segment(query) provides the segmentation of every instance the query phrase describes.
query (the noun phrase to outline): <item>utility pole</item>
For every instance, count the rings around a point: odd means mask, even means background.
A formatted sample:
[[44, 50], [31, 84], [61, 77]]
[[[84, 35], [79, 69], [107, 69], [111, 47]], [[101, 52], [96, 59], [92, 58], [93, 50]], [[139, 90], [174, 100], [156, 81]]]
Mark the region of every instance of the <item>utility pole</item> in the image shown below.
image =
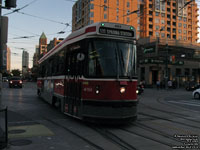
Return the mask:
[[[1, 32], [2, 27], [1, 24], [1, 20], [2, 6], [2, 0], [0, 0], [0, 95], [1, 97], [2, 87], [2, 80], [3, 66], [3, 56], [2, 43], [2, 39], [1, 34], [2, 30]], [[0, 106], [1, 104], [1, 99], [0, 101]]]
[[[2, 8], [6, 9], [15, 8], [16, 8], [16, 0], [5, 0], [5, 7], [2, 6], [2, 0], [0, 0], [0, 94], [1, 96], [2, 85], [2, 81], [3, 65], [3, 54], [2, 43], [3, 45], [2, 38]], [[0, 106], [1, 104], [1, 99], [0, 101]]]
[[165, 67], [165, 89], [168, 89], [168, 43], [167, 41], [166, 48], [166, 54]]

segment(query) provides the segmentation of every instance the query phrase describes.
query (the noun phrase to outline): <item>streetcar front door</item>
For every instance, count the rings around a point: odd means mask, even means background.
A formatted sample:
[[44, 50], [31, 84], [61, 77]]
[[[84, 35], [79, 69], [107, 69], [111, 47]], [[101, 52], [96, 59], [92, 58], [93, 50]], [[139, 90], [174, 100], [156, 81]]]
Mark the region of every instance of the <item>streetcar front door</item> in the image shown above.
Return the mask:
[[66, 89], [65, 96], [65, 113], [67, 113], [73, 116], [81, 117], [81, 83], [80, 79], [82, 72], [82, 65], [80, 60], [79, 57], [83, 57], [78, 55], [81, 55], [77, 52], [72, 52], [74, 53], [66, 54], [67, 61], [66, 65], [67, 67], [67, 71], [65, 89]]

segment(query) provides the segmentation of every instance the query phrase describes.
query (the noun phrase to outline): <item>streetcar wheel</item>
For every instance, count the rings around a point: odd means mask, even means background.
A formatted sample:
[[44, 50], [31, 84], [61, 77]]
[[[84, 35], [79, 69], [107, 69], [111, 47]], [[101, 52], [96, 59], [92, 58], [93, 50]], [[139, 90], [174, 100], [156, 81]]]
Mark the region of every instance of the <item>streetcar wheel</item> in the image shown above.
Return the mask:
[[200, 99], [200, 94], [199, 93], [195, 93], [194, 95], [194, 99]]

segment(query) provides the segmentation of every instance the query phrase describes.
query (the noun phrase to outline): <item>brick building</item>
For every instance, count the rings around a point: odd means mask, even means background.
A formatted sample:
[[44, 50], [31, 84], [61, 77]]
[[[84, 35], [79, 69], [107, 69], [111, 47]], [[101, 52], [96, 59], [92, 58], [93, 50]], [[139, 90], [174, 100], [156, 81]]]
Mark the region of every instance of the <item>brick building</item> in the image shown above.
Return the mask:
[[138, 76], [139, 82], [143, 80], [149, 85], [154, 85], [157, 80], [163, 81], [172, 80], [177, 82], [181, 85], [183, 85], [188, 81], [200, 82], [200, 45], [197, 44], [198, 38], [198, 9], [196, 1], [186, 0], [111, 0], [79, 0], [73, 5], [72, 28], [73, 31], [95, 22], [105, 21], [106, 22], [112, 22], [126, 24], [134, 26], [137, 32], [136, 35], [138, 42]]

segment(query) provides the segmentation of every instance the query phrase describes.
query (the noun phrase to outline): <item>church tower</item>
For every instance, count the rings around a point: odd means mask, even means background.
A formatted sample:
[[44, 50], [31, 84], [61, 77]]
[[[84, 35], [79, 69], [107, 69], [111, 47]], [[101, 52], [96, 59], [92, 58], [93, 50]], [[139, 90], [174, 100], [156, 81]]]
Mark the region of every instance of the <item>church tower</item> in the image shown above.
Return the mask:
[[47, 38], [45, 34], [44, 35], [44, 31], [40, 37], [39, 42], [39, 49], [40, 55], [42, 55], [46, 54], [47, 50]]

